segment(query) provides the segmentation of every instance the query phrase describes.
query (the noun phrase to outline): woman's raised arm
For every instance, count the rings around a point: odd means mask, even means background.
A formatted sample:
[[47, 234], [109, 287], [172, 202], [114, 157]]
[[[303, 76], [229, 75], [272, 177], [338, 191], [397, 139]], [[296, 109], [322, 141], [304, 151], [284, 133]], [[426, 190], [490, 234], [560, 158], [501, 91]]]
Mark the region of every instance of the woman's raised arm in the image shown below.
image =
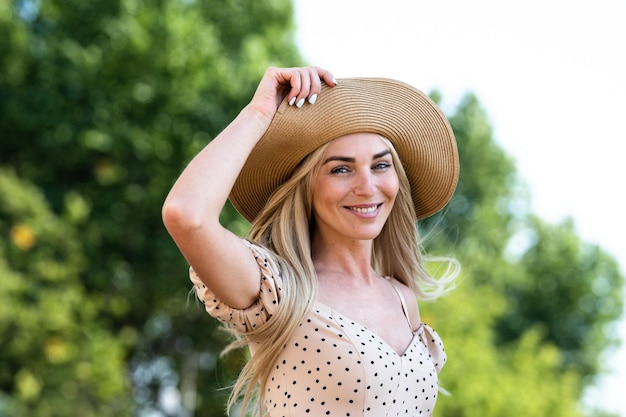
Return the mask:
[[259, 269], [251, 253], [238, 237], [219, 224], [219, 215], [226, 202], [237, 177], [251, 151], [267, 129], [280, 103], [286, 97], [290, 104], [298, 107], [313, 105], [320, 91], [322, 80], [332, 87], [336, 84], [330, 72], [316, 67], [296, 68], [281, 68], [269, 67], [265, 73], [251, 101], [227, 127], [203, 149], [197, 154], [183, 171], [168, 194], [162, 210], [162, 215], [165, 226], [186, 259], [204, 283], [222, 301], [235, 308], [246, 308], [255, 302], [259, 295], [260, 283]]

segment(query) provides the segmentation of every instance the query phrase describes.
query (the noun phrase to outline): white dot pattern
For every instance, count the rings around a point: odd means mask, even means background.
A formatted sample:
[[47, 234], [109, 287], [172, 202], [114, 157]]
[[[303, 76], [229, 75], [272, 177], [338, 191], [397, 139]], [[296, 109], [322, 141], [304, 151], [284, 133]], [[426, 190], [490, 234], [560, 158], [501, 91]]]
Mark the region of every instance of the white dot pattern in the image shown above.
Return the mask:
[[[438, 391], [438, 374], [447, 357], [441, 340], [435, 331], [424, 323], [420, 325], [404, 354], [397, 353], [381, 338], [361, 325], [320, 303], [316, 303], [313, 310], [284, 347], [267, 382], [266, 406], [271, 417], [320, 416], [430, 416], [435, 405]], [[248, 244], [258, 260], [263, 278], [261, 296], [255, 305], [245, 310], [236, 310], [222, 304], [204, 287], [192, 269], [190, 275], [198, 295], [211, 315], [230, 324], [240, 332], [255, 328], [270, 318], [273, 308], [280, 299], [280, 279], [275, 265], [264, 249]]]

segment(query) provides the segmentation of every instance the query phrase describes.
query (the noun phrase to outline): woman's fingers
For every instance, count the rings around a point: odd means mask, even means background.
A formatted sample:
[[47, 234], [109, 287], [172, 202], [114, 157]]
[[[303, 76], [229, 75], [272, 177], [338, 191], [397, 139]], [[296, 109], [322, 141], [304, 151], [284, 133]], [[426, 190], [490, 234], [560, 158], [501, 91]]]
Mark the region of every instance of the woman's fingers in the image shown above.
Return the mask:
[[336, 86], [337, 82], [335, 78], [331, 72], [327, 70], [317, 67], [316, 67], [319, 78], [319, 79], [323, 80], [326, 84], [332, 87]]
[[323, 81], [330, 86], [333, 87], [337, 84], [330, 71], [316, 67], [288, 68], [283, 68], [269, 67], [257, 88], [257, 89], [251, 105], [267, 116], [271, 118], [284, 98], [287, 97], [288, 105], [300, 107], [304, 106], [307, 101], [311, 104], [315, 103], [321, 90], [321, 82]]
[[292, 106], [294, 101], [297, 108], [301, 108], [304, 104], [306, 99], [310, 97], [311, 83], [311, 79], [315, 76], [309, 68], [303, 68], [298, 71], [300, 78], [300, 88], [295, 100], [289, 101]]
[[311, 104], [315, 103], [321, 90], [321, 80], [325, 81], [329, 86], [333, 87], [337, 84], [333, 76], [329, 71], [321, 69], [317, 67], [294, 68], [290, 80], [291, 91], [287, 94], [289, 105], [294, 105], [299, 108], [303, 106], [307, 100]]
[[298, 100], [298, 96], [302, 90], [302, 82], [303, 78], [300, 69], [295, 68], [286, 70], [286, 82], [288, 85], [289, 91], [287, 92], [287, 96], [288, 102], [290, 106], [296, 104]]

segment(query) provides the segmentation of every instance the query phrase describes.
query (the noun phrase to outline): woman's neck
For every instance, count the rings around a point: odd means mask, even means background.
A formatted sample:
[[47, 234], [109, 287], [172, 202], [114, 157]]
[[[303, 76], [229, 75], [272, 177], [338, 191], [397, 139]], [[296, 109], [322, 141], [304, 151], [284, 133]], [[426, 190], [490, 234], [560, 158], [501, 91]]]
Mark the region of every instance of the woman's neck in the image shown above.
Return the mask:
[[330, 242], [324, 242], [319, 239], [314, 239], [312, 243], [312, 251], [311, 255], [314, 267], [318, 276], [328, 274], [344, 277], [347, 279], [364, 279], [369, 281], [377, 277], [372, 268], [372, 241]]

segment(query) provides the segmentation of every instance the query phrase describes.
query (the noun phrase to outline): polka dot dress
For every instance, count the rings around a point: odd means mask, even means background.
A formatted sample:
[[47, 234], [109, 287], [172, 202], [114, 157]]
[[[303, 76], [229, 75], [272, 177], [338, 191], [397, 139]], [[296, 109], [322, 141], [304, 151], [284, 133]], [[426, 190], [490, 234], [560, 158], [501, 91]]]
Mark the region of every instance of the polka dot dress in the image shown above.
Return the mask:
[[[447, 358], [438, 334], [427, 325], [421, 323], [405, 352], [397, 353], [382, 339], [368, 329], [320, 303], [316, 303], [314, 309], [299, 327], [281, 353], [267, 381], [266, 406], [271, 417], [322, 416], [430, 416], [435, 405], [438, 391], [438, 373]], [[212, 296], [192, 270], [190, 276], [198, 295], [211, 315], [243, 332], [261, 325], [270, 318], [273, 308], [280, 297], [280, 282], [275, 265], [264, 249], [246, 242], [257, 258], [263, 277], [261, 295], [257, 303], [246, 310], [235, 310], [221, 303]]]

